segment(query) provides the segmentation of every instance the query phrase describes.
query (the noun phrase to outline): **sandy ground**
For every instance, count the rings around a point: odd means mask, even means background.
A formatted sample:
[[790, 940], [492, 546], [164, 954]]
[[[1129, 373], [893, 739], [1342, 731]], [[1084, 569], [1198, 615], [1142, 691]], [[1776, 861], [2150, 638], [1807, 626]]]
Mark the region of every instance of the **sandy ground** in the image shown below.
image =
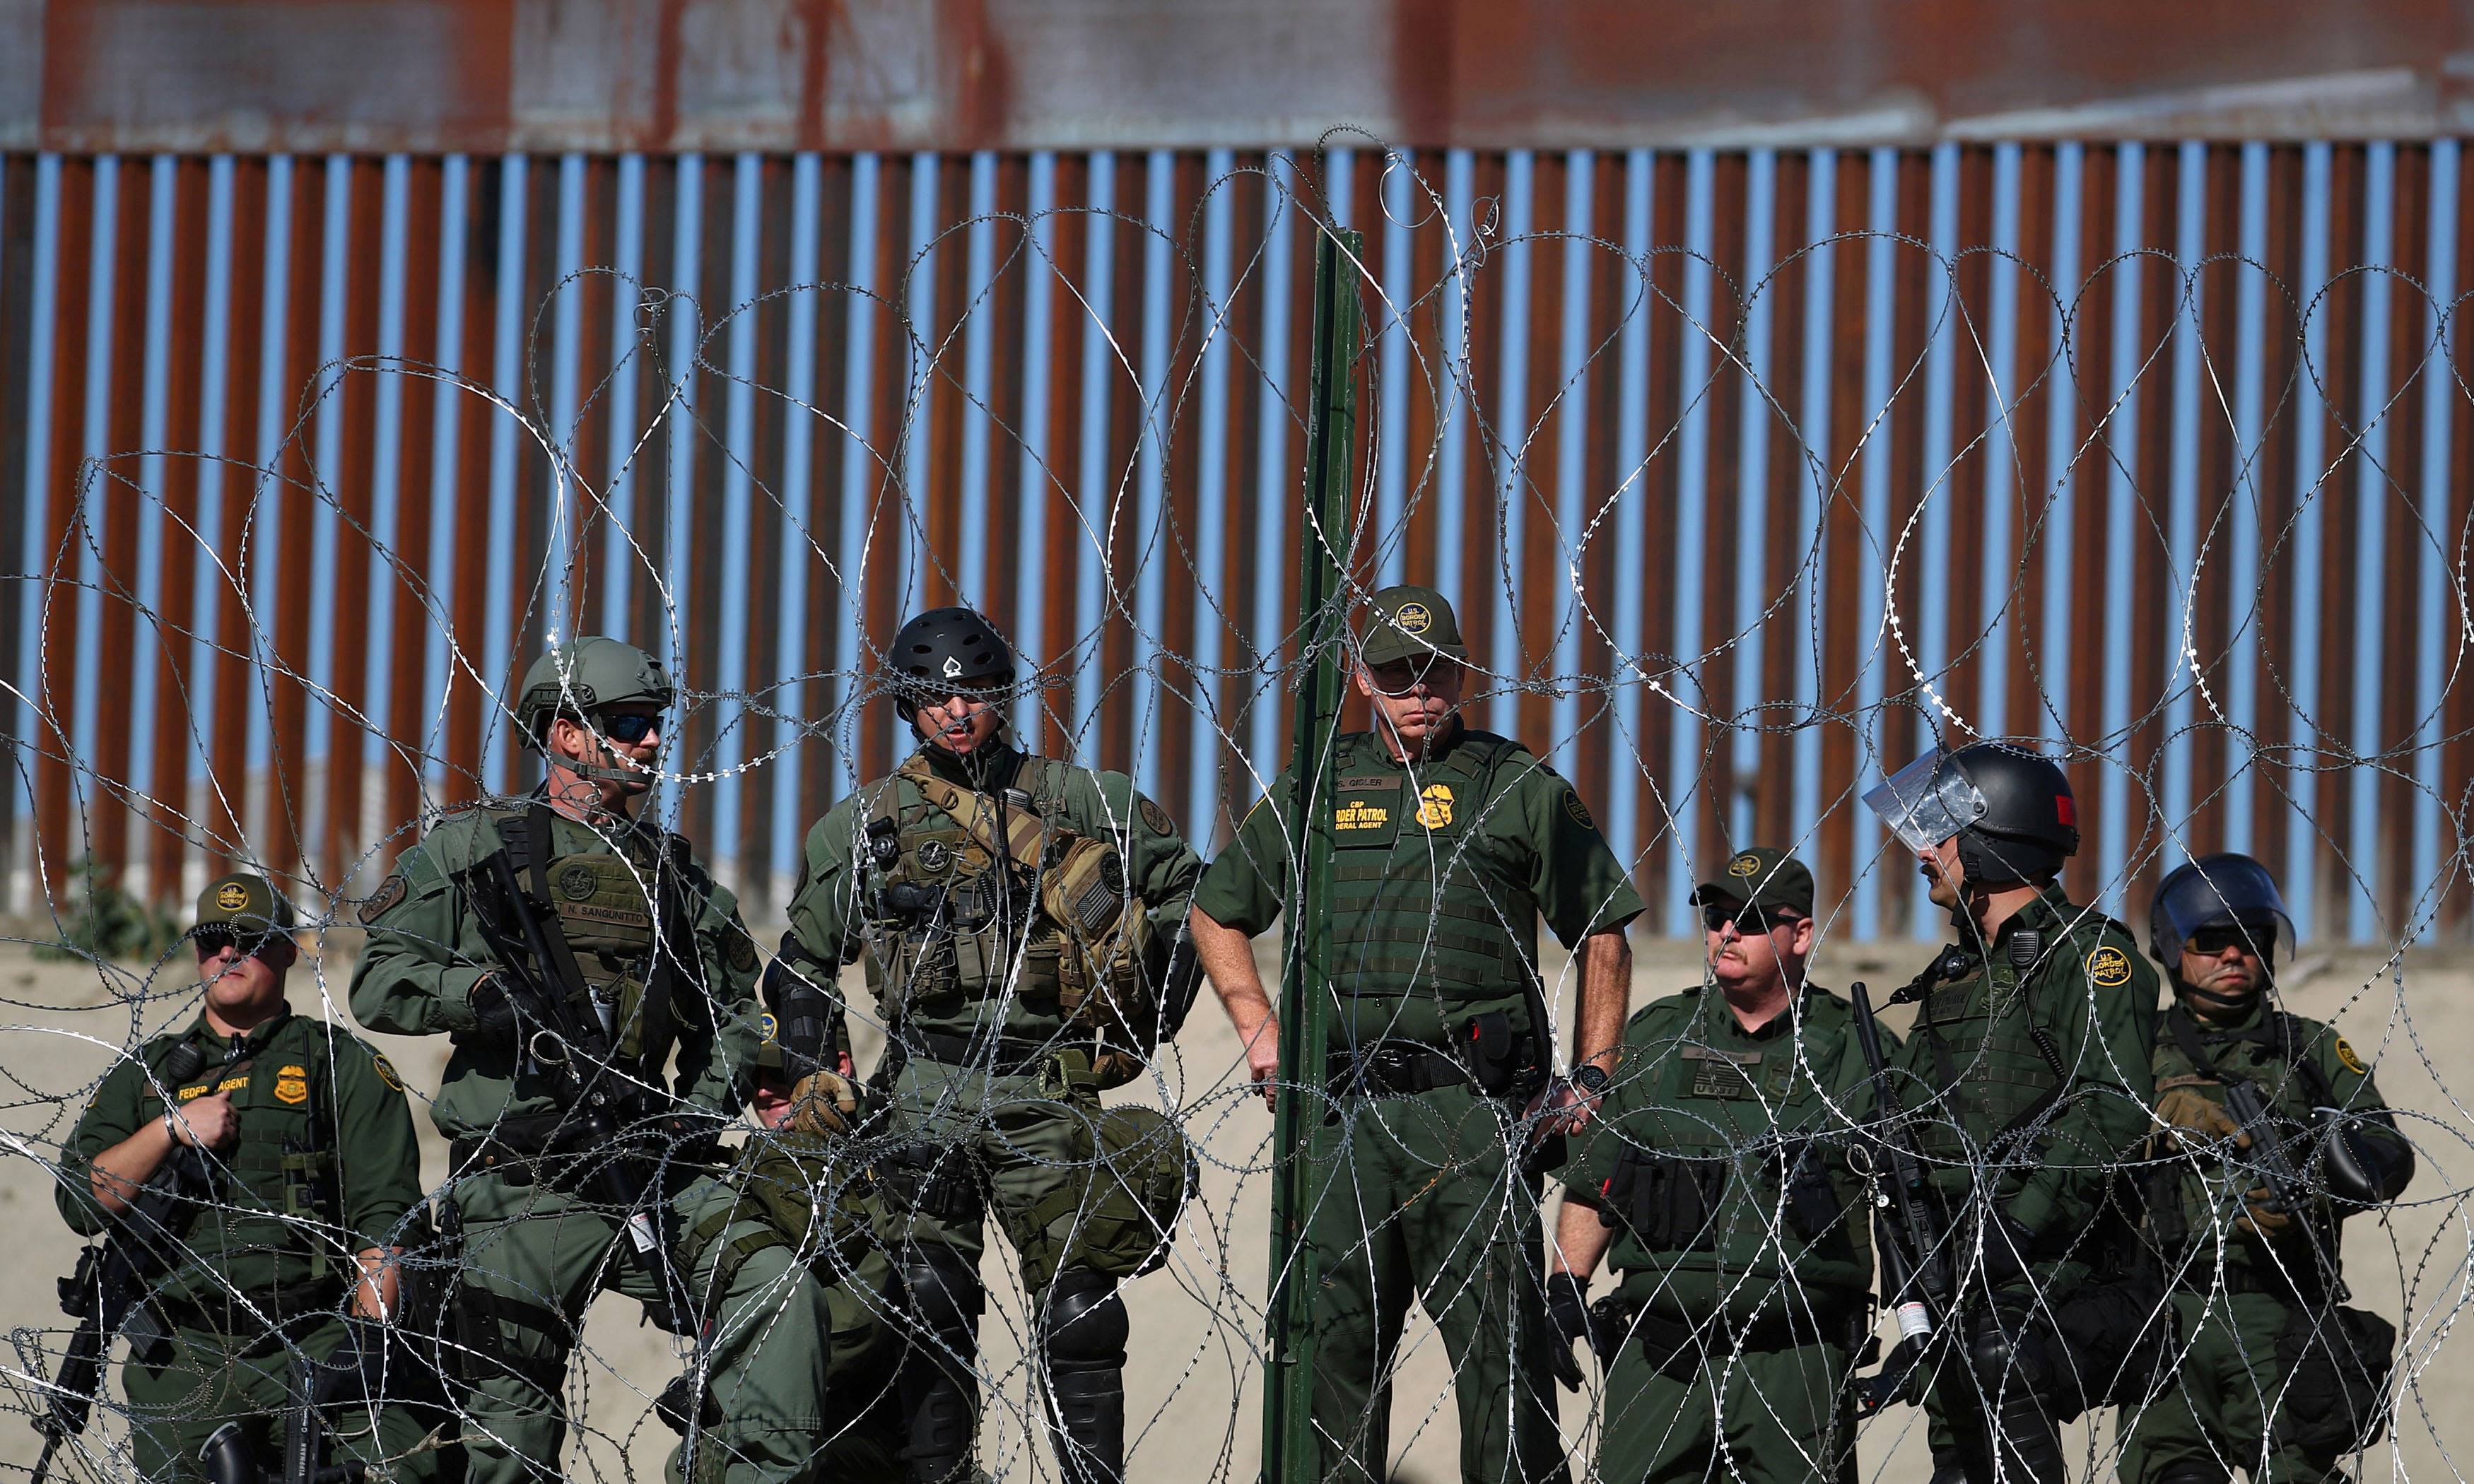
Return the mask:
[[[2467, 1287], [2474, 1233], [2462, 1196], [2474, 1182], [2474, 1118], [2461, 1099], [2474, 1085], [2474, 957], [2434, 951], [2387, 971], [2370, 956], [2307, 959], [2289, 977], [2289, 1005], [2302, 1014], [2333, 1018], [2376, 1069], [2389, 1101], [2408, 1113], [2424, 1159], [2409, 1203], [2379, 1223], [2357, 1220], [2347, 1233], [2355, 1302], [2408, 1320], [2399, 1425], [2365, 1464], [2367, 1478], [2461, 1479], [2474, 1423], [2474, 1342], [2450, 1339]], [[1203, 1153], [1203, 1186], [1169, 1267], [1130, 1285], [1129, 1472], [1136, 1481], [1251, 1481], [1259, 1464], [1259, 1346], [1268, 1259], [1267, 1111], [1243, 1093], [1237, 1046], [1223, 1018], [1205, 1002], [1168, 1067], [1169, 1086]], [[53, 1209], [49, 1159], [74, 1120], [85, 1090], [131, 1036], [130, 997], [144, 987], [125, 971], [37, 962], [22, 945], [1, 944], [0, 1143], [12, 1157], [0, 1163], [0, 1316], [18, 1341], [9, 1370], [23, 1368], [31, 1330], [60, 1327], [52, 1281], [73, 1263], [77, 1244]], [[575, 1475], [657, 1479], [672, 1437], [646, 1410], [676, 1366], [669, 1338], [638, 1324], [633, 1305], [607, 1296], [594, 1307], [570, 1389], [585, 1414], [570, 1462]], [[1019, 1286], [1000, 1241], [986, 1265], [992, 1305], [982, 1328], [985, 1367], [1001, 1381], [988, 1408], [982, 1461], [999, 1478], [1054, 1477], [1028, 1407], [1020, 1337], [1029, 1331]], [[1395, 1391], [1395, 1478], [1442, 1484], [1455, 1476], [1458, 1441], [1446, 1362], [1435, 1331], [1414, 1316]], [[1896, 1408], [1864, 1434], [1860, 1459], [1867, 1478], [1920, 1484], [1927, 1471], [1921, 1417]], [[1904, 982], [1928, 950], [1904, 945], [1823, 952], [1816, 977], [1834, 986], [1861, 976], [1880, 989]], [[294, 1005], [343, 1020], [350, 945], [339, 943], [295, 970]], [[1634, 1004], [1697, 979], [1697, 945], [1641, 945]], [[376, 1037], [418, 1092], [435, 1088], [446, 1043]], [[37, 1451], [31, 1427], [0, 1419], [0, 1466], [24, 1470]], [[1596, 1442], [1587, 1396], [1564, 1398], [1562, 1423], [1579, 1460]], [[421, 1116], [424, 1181], [444, 1181], [446, 1152]], [[2106, 1439], [2076, 1437], [2083, 1471], [2111, 1473]], [[149, 1002], [147, 1031], [190, 1012], [178, 992]], [[1118, 1097], [1156, 1098], [1140, 1085]]]

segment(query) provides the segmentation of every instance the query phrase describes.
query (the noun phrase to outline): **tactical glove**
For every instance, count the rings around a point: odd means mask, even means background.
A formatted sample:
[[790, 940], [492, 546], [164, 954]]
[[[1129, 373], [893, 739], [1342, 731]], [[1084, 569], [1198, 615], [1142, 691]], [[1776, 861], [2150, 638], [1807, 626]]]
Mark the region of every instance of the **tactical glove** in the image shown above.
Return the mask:
[[816, 1137], [836, 1136], [847, 1133], [857, 1118], [860, 1105], [856, 1086], [834, 1070], [818, 1070], [799, 1079], [791, 1089], [790, 1127], [796, 1132]]
[[2035, 1235], [2021, 1222], [2004, 1211], [1997, 1211], [1983, 1225], [1981, 1232], [1982, 1260], [1986, 1284], [1991, 1287], [2001, 1287], [2024, 1281], [2029, 1278], [2032, 1256], [2037, 1245]]
[[321, 1386], [333, 1400], [357, 1404], [375, 1404], [385, 1400], [389, 1329], [383, 1321], [358, 1317], [347, 1317], [345, 1337], [324, 1362], [334, 1376]]
[[2193, 1087], [2175, 1087], [2159, 1094], [2154, 1114], [2166, 1137], [2182, 1152], [2190, 1154], [2219, 1154], [2228, 1142], [2236, 1149], [2247, 1149], [2253, 1140], [2224, 1106]]
[[1594, 1343], [1587, 1299], [1587, 1279], [1583, 1275], [1567, 1272], [1551, 1275], [1546, 1285], [1546, 1312], [1559, 1342], [1552, 1348], [1556, 1378], [1567, 1391], [1580, 1391], [1586, 1375], [1572, 1353], [1572, 1343], [1589, 1338]]
[[490, 974], [477, 981], [468, 993], [467, 1004], [475, 1018], [473, 1027], [453, 1037], [457, 1043], [496, 1047], [511, 1043], [516, 1038], [519, 1018], [515, 1005], [495, 975]]

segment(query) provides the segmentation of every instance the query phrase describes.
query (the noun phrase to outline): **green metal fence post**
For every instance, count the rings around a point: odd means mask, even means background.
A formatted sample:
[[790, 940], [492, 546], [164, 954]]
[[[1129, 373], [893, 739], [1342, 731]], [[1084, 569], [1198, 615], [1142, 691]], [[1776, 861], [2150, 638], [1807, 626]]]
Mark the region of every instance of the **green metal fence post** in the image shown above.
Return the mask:
[[1325, 1126], [1321, 1088], [1329, 998], [1323, 957], [1331, 872], [1331, 838], [1319, 820], [1330, 788], [1332, 745], [1339, 722], [1347, 630], [1343, 582], [1353, 487], [1354, 406], [1352, 372], [1360, 325], [1361, 234], [1325, 228], [1319, 238], [1316, 263], [1308, 434], [1298, 631], [1308, 673], [1298, 701], [1293, 756], [1299, 873], [1288, 911], [1280, 1014], [1280, 1093], [1275, 1119], [1270, 1367], [1264, 1404], [1263, 1477], [1270, 1484], [1310, 1479], [1317, 1449], [1310, 1416], [1315, 1376], [1314, 1310], [1320, 1286], [1319, 1255], [1303, 1238], [1319, 1174], [1329, 1169], [1333, 1131]]

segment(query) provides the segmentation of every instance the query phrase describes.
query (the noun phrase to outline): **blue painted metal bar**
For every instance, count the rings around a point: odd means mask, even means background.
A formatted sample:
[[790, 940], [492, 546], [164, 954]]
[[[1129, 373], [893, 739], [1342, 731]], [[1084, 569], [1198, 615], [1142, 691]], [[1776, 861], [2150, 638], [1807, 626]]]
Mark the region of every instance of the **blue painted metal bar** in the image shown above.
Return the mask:
[[2442, 139], [2431, 148], [2425, 286], [2429, 305], [2421, 387], [2422, 447], [2419, 451], [2419, 496], [2413, 504], [2417, 526], [2415, 716], [2410, 879], [2419, 896], [2411, 907], [2413, 936], [2425, 944], [2436, 940], [2442, 854], [2442, 741], [2447, 657], [2442, 635], [2464, 633], [2468, 618], [2462, 585], [2451, 579], [2455, 533], [2449, 529], [2454, 396], [2460, 394], [2449, 356], [2449, 337], [2457, 316], [2461, 143]]
[[1739, 390], [1734, 632], [1719, 642], [1734, 670], [1724, 765], [1725, 791], [1718, 802], [1728, 822], [1726, 839], [1733, 848], [1755, 843], [1754, 784], [1760, 771], [1760, 733], [1766, 646], [1767, 570], [1772, 535], [1769, 518], [1770, 434], [1778, 410], [1771, 403], [1772, 333], [1780, 281], [1776, 246], [1777, 158], [1774, 150], [1760, 149], [1748, 153], [1744, 254], [1739, 280], [1746, 299], [1736, 369], [1743, 380]]
[[1715, 157], [1710, 150], [1694, 150], [1687, 156], [1684, 281], [1679, 386], [1682, 424], [1676, 443], [1678, 465], [1674, 669], [1661, 679], [1670, 691], [1670, 768], [1666, 782], [1670, 827], [1666, 914], [1670, 936], [1688, 937], [1696, 926], [1687, 898], [1695, 872], [1693, 853], [1710, 769], [1701, 754], [1701, 712], [1709, 706], [1701, 673], [1704, 662], [1704, 561], [1710, 449], [1710, 396], [1718, 373], [1712, 370], [1723, 348], [1712, 323]]

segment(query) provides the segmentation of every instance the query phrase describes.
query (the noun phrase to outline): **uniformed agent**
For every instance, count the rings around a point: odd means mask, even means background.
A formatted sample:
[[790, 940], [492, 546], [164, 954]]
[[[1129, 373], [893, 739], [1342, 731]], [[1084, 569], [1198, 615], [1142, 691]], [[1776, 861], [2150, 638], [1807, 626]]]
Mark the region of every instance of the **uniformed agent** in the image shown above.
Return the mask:
[[[2274, 968], [2294, 954], [2294, 930], [2272, 876], [2250, 856], [2219, 853], [2188, 863], [2165, 878], [2152, 904], [2149, 945], [2174, 993], [2154, 1049], [2157, 1124], [2147, 1207], [2150, 1233], [2171, 1275], [2183, 1347], [2174, 1385], [2129, 1424], [2121, 1470], [2125, 1484], [2223, 1484], [2236, 1470], [2264, 1484], [2311, 1484], [2341, 1477], [2340, 1458], [2378, 1441], [2396, 1331], [2381, 1317], [2346, 1306], [2338, 1248], [2343, 1219], [2398, 1198], [2414, 1173], [2413, 1152], [2379, 1095], [2365, 1062], [2330, 1025], [2281, 1011], [2274, 995]], [[2282, 1191], [2269, 1172], [2279, 1149], [2292, 1174]], [[2262, 1116], [2246, 1125], [2229, 1102]]]
[[2132, 1238], [2109, 1217], [2120, 1166], [2135, 1156], [2153, 1092], [2148, 1062], [2158, 991], [2126, 927], [2068, 899], [2056, 878], [2078, 844], [2074, 797], [2061, 770], [2046, 757], [2007, 742], [1989, 741], [1922, 755], [1864, 797], [1919, 862], [1932, 901], [1950, 914], [1957, 939], [1890, 1002], [1922, 1001], [1914, 1027], [1891, 1067], [1951, 1236], [1946, 1248], [1955, 1275], [1954, 1348], [1938, 1352], [1927, 1398], [1936, 1484], [2059, 1484], [2065, 1472], [2057, 1426], [2101, 1399], [2148, 1316], [2132, 1304], [2091, 1304], [2093, 1315], [2122, 1314], [2128, 1332], [2101, 1333], [2080, 1327], [2074, 1299], [2098, 1300]]
[[975, 1365], [984, 1222], [991, 1210], [1022, 1261], [1044, 1375], [1044, 1416], [1068, 1481], [1114, 1481], [1123, 1475], [1127, 1315], [1117, 1285], [1163, 1260], [1190, 1159], [1174, 1124], [1129, 1108], [1102, 1113], [1098, 1093], [1138, 1076], [1154, 1042], [1175, 1028], [1194, 980], [1174, 950], [1201, 863], [1165, 812], [1123, 776], [1027, 754], [1008, 732], [1003, 708], [1019, 682], [1007, 642], [979, 613], [951, 607], [916, 615], [897, 633], [886, 658], [888, 688], [920, 744], [892, 776], [864, 784], [812, 827], [781, 958], [838, 1003], [837, 965], [861, 957], [887, 1034], [885, 1058], [871, 1079], [887, 1089], [886, 1156], [879, 1161], [886, 1241], [904, 1280], [911, 1339], [903, 1377], [908, 1478], [932, 1484], [971, 1466], [979, 1405]]
[[846, 1054], [827, 1066], [830, 1016], [823, 998], [778, 971], [764, 980], [766, 1036], [756, 1062], [748, 1110], [756, 1123], [731, 1165], [690, 1185], [677, 1198], [678, 1259], [694, 1315], [694, 1362], [662, 1405], [663, 1418], [684, 1433], [667, 1468], [672, 1484], [766, 1484], [813, 1478], [854, 1484], [899, 1481], [903, 1421], [895, 1374], [900, 1354], [898, 1281], [871, 1228], [878, 1201], [854, 1133], [863, 1096], [849, 1079]]
[[[1320, 1176], [1303, 1239], [1322, 1246], [1313, 1423], [1324, 1451], [1304, 1478], [1380, 1481], [1389, 1466], [1388, 1373], [1413, 1295], [1424, 1294], [1454, 1368], [1467, 1480], [1561, 1480], [1566, 1472], [1557, 1428], [1538, 1226], [1543, 1137], [1578, 1129], [1597, 1107], [1623, 1027], [1631, 963], [1623, 927], [1643, 906], [1574, 788], [1516, 741], [1470, 729], [1460, 716], [1467, 657], [1450, 605], [1433, 589], [1402, 586], [1376, 593], [1354, 681], [1373, 705], [1377, 730], [1337, 739], [1333, 795], [1311, 823], [1295, 819], [1296, 779], [1284, 772], [1204, 877], [1193, 917], [1196, 945], [1268, 1098], [1277, 1078], [1330, 1093], [1341, 1131], [1336, 1162]], [[1327, 955], [1336, 1000], [1327, 1044], [1305, 1068], [1278, 1066], [1279, 1027], [1248, 944], [1280, 918], [1298, 872], [1292, 847], [1305, 824], [1329, 831], [1334, 852]], [[1540, 915], [1579, 964], [1580, 1000], [1572, 1081], [1556, 1081], [1535, 936]]]
[[674, 687], [652, 657], [614, 638], [587, 637], [552, 647], [526, 671], [517, 708], [518, 727], [546, 763], [546, 782], [531, 794], [452, 812], [403, 855], [364, 913], [370, 940], [352, 981], [351, 1004], [363, 1026], [397, 1034], [448, 1034], [455, 1042], [431, 1116], [451, 1146], [453, 1201], [464, 1230], [465, 1268], [456, 1303], [470, 1348], [466, 1432], [475, 1484], [557, 1472], [565, 1429], [561, 1394], [568, 1354], [594, 1292], [614, 1286], [667, 1318], [675, 1298], [656, 1218], [661, 1186], [687, 1178], [676, 1158], [738, 1109], [761, 1036], [756, 954], [730, 892], [715, 881], [684, 839], [637, 815], [654, 777]]
[[[1608, 1484], [1681, 1484], [1726, 1476], [1768, 1484], [1855, 1478], [1852, 1423], [1841, 1398], [1871, 1328], [1872, 1256], [1862, 1182], [1849, 1169], [1850, 1121], [1872, 1102], [1849, 1003], [1805, 977], [1815, 936], [1812, 875], [1798, 859], [1762, 847], [1736, 853], [1692, 896], [1705, 920], [1705, 983], [1649, 1004], [1630, 1018], [1606, 1103], [1567, 1174], [1548, 1296], [1560, 1341], [1589, 1340], [1608, 1364], [1596, 1476]], [[1623, 1274], [1619, 1287], [1592, 1310], [1585, 1301], [1589, 1277], [1603, 1255]], [[1564, 1383], [1577, 1389], [1583, 1375], [1566, 1351], [1556, 1357]]]
[[[229, 1424], [237, 1428], [222, 1445], [261, 1469], [275, 1470], [292, 1361], [303, 1356], [376, 1376], [386, 1363], [385, 1323], [396, 1307], [407, 1216], [422, 1202], [415, 1134], [401, 1080], [369, 1044], [327, 1022], [293, 1013], [284, 981], [298, 956], [293, 907], [263, 876], [233, 874], [209, 884], [189, 937], [204, 985], [204, 1006], [194, 1022], [155, 1038], [107, 1074], [68, 1141], [57, 1201], [69, 1225], [85, 1236], [101, 1236], [167, 1162], [202, 1153], [203, 1185], [183, 1185], [172, 1222], [181, 1256], [148, 1301], [168, 1338], [135, 1348], [123, 1370], [134, 1467], [148, 1480], [202, 1480], [201, 1448]], [[397, 1479], [431, 1477], [437, 1454], [410, 1452], [426, 1429], [401, 1405], [374, 1405], [366, 1387], [355, 1404], [337, 1407], [327, 1421], [342, 1454], [370, 1463], [392, 1458]]]

